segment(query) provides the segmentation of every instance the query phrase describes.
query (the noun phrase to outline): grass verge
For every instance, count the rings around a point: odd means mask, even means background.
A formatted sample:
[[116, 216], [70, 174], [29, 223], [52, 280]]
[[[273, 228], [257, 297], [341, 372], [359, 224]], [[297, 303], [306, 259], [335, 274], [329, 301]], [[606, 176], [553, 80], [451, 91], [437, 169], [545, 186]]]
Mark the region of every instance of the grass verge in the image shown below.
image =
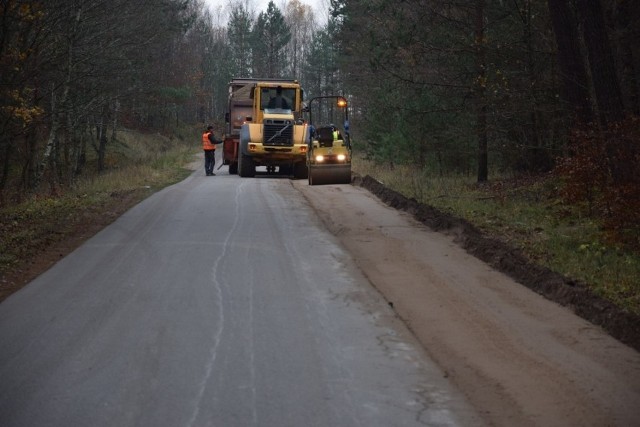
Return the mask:
[[192, 162], [198, 146], [179, 138], [170, 138], [155, 134], [147, 135], [134, 132], [121, 132], [117, 144], [112, 145], [107, 153], [107, 170], [101, 174], [89, 173], [71, 187], [55, 195], [35, 194], [22, 203], [0, 208], [0, 301], [42, 272], [76, 246], [114, 220], [131, 207], [158, 190], [182, 180], [192, 172], [184, 166]]

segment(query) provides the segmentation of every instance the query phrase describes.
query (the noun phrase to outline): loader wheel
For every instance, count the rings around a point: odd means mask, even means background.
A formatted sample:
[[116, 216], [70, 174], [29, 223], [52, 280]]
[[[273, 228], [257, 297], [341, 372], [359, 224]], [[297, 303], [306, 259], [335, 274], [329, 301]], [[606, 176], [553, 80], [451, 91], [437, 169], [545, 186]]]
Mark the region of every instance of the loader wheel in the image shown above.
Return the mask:
[[291, 169], [292, 169], [290, 165], [280, 165], [279, 168], [278, 172], [280, 175], [284, 175], [286, 176], [291, 174]]
[[255, 165], [252, 158], [241, 153], [239, 153], [238, 160], [238, 173], [240, 177], [254, 177], [256, 172]]
[[295, 179], [306, 179], [308, 176], [308, 168], [306, 162], [298, 162], [293, 165], [293, 174]]

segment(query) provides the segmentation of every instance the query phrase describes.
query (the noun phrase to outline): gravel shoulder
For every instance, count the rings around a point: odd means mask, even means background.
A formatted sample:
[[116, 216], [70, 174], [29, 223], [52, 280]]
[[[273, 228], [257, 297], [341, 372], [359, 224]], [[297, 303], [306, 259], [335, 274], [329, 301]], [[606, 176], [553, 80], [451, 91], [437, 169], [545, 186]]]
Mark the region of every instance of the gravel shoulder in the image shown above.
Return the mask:
[[292, 184], [305, 196], [329, 229], [349, 252], [358, 266], [413, 332], [431, 358], [440, 366], [446, 377], [456, 384], [491, 425], [550, 426], [583, 425], [635, 425], [640, 418], [640, 353], [612, 337], [607, 331], [576, 315], [574, 311], [538, 294], [475, 256], [479, 249], [463, 249], [470, 238], [459, 225], [446, 227], [447, 233], [435, 232], [416, 219], [416, 208], [409, 213], [387, 205], [369, 191], [359, 186], [307, 186], [306, 182], [296, 181]]

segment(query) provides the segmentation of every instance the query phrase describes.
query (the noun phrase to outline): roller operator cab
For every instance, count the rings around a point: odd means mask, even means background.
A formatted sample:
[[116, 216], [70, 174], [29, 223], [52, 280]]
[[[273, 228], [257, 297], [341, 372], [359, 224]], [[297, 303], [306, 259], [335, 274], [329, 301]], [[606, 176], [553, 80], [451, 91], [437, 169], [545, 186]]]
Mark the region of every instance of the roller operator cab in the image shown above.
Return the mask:
[[300, 117], [303, 93], [298, 82], [294, 80], [236, 79], [230, 84], [230, 94], [229, 111], [227, 115], [229, 142], [225, 141], [225, 163], [229, 164], [230, 173], [236, 172], [242, 177], [255, 177], [257, 166], [265, 166], [268, 172], [275, 172], [277, 167], [280, 173], [303, 179], [307, 177], [306, 155], [309, 147], [307, 126]]
[[[352, 153], [347, 100], [341, 96], [325, 96], [312, 98], [305, 111], [309, 113], [309, 148], [307, 156], [308, 176], [309, 185], [336, 184], [351, 184], [351, 157]], [[342, 120], [342, 129], [337, 125], [338, 119]]]

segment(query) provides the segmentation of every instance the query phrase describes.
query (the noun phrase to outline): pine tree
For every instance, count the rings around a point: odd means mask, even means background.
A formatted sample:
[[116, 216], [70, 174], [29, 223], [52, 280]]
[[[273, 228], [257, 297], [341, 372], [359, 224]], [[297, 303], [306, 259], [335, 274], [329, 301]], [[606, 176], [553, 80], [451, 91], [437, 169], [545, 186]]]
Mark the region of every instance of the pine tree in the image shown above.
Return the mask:
[[246, 8], [241, 4], [235, 4], [232, 8], [228, 25], [227, 27], [231, 59], [233, 66], [233, 75], [238, 76], [251, 76], [251, 54], [252, 50], [251, 41], [251, 32], [252, 20], [250, 15]]
[[266, 12], [260, 13], [253, 30], [253, 53], [254, 73], [259, 76], [269, 78], [284, 77], [288, 68], [284, 49], [291, 38], [291, 33], [288, 25], [287, 25], [281, 12], [272, 1], [270, 1]]

